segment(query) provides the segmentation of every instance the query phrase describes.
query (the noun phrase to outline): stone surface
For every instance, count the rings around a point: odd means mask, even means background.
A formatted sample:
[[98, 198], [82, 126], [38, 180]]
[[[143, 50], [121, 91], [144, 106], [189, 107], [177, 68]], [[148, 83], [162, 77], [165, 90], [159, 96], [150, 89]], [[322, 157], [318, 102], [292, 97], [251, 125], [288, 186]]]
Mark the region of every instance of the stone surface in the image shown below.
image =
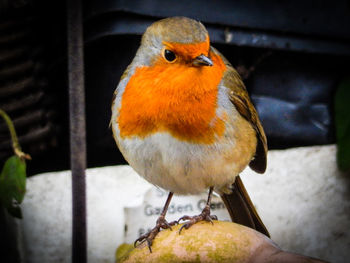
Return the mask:
[[161, 262], [166, 263], [188, 262], [225, 263], [306, 263], [325, 263], [325, 262], [295, 254], [282, 251], [268, 238], [260, 233], [250, 228], [235, 223], [219, 221], [214, 221], [213, 224], [203, 221], [183, 230], [179, 235], [179, 230], [182, 225], [174, 226], [172, 230], [167, 229], [159, 233], [152, 244], [152, 254], [145, 242], [141, 244], [133, 250], [133, 246], [126, 247], [124, 244], [117, 250], [116, 258], [118, 263], [144, 262], [155, 263]]
[[[283, 249], [337, 263], [346, 262], [350, 255], [350, 176], [341, 175], [337, 170], [335, 160], [336, 146], [317, 146], [269, 152], [268, 167], [267, 173], [263, 175], [256, 174], [248, 169], [242, 174], [242, 178], [263, 220], [267, 226], [274, 241]], [[21, 228], [23, 233], [25, 256], [27, 262], [70, 262], [71, 252], [71, 185], [70, 172], [61, 172], [37, 175], [28, 179], [26, 196], [22, 206], [24, 218], [21, 222]], [[88, 234], [88, 252], [89, 262], [114, 262], [115, 249], [124, 241], [124, 207], [138, 205], [142, 202], [145, 193], [152, 187], [141, 178], [128, 166], [114, 166], [87, 170]]]

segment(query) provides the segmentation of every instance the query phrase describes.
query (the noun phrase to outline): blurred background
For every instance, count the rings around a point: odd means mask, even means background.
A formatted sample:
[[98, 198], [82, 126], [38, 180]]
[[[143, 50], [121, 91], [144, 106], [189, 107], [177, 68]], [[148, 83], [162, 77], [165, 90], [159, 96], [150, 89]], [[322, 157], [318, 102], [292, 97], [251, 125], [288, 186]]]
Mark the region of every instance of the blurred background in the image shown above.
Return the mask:
[[[200, 20], [208, 28], [213, 46], [217, 47], [240, 72], [255, 104], [266, 132], [270, 149], [281, 149], [298, 146], [331, 144], [335, 142], [333, 103], [334, 95], [339, 84], [349, 72], [350, 52], [350, 2], [346, 0], [328, 1], [289, 1], [289, 3], [276, 1], [189, 1], [122, 1], [118, 0], [94, 1], [84, 1], [85, 66], [88, 167], [126, 163], [114, 144], [109, 127], [111, 97], [122, 73], [133, 57], [140, 42], [141, 35], [152, 22], [164, 17], [180, 15]], [[66, 11], [65, 3], [61, 1], [2, 1], [0, 7], [0, 105], [14, 121], [23, 148], [32, 155], [33, 159], [28, 166], [28, 174], [69, 168], [69, 148], [67, 62]], [[0, 123], [0, 159], [4, 159], [12, 149], [5, 124]]]
[[[241, 75], [257, 109], [267, 136], [270, 150], [283, 150], [303, 146], [334, 145], [345, 134], [343, 142], [345, 170], [350, 171], [350, 106], [350, 84], [349, 80], [350, 50], [350, 0], [320, 1], [304, 0], [286, 1], [264, 0], [211, 1], [107, 0], [83, 0], [84, 32], [85, 78], [87, 134], [87, 159], [89, 168], [122, 164], [126, 163], [114, 142], [109, 124], [111, 114], [110, 109], [112, 95], [123, 72], [134, 56], [140, 42], [142, 34], [151, 23], [164, 17], [185, 16], [201, 21], [209, 31], [212, 44], [228, 59]], [[32, 155], [32, 161], [26, 163], [29, 178], [37, 173], [70, 170], [69, 133], [67, 31], [67, 8], [64, 1], [22, 0], [0, 0], [0, 108], [6, 111], [13, 120], [23, 150]], [[324, 153], [330, 153], [330, 173], [334, 173], [334, 181], [326, 174], [320, 176], [327, 184], [314, 177], [319, 170], [309, 170], [309, 188], [320, 185], [312, 200], [321, 200], [319, 194], [328, 190], [330, 183], [340, 197], [335, 206], [345, 218], [349, 228], [349, 181], [342, 181], [334, 165], [335, 147], [327, 149], [312, 165], [322, 167], [328, 158]], [[271, 175], [284, 170], [273, 169], [280, 163], [286, 163], [286, 176], [301, 174], [310, 163], [305, 162], [299, 170], [293, 170], [292, 156], [306, 159], [316, 152], [305, 150], [285, 155], [277, 151], [272, 155]], [[12, 152], [11, 143], [5, 123], [0, 121], [0, 158], [1, 164]], [[308, 200], [307, 191], [301, 188], [300, 199], [288, 196], [280, 199], [280, 212], [289, 200], [297, 205]], [[324, 236], [324, 240], [349, 240], [349, 233], [342, 224], [341, 229], [333, 233], [331, 238]], [[57, 188], [53, 183], [44, 188], [39, 188], [27, 196], [27, 200], [43, 193]], [[301, 180], [299, 185], [292, 185], [287, 189], [280, 187], [287, 182], [282, 180], [275, 186], [285, 193], [296, 189], [307, 182]], [[320, 209], [310, 216], [316, 223], [327, 208], [318, 203]], [[255, 200], [267, 200], [267, 205], [274, 197], [266, 198], [266, 192], [257, 193]], [[269, 219], [277, 217], [274, 210], [264, 209], [269, 213], [267, 224], [276, 224]], [[310, 224], [308, 237], [304, 241], [308, 244], [314, 235], [311, 221], [307, 219]], [[318, 233], [333, 221], [327, 217], [326, 223], [319, 224]], [[0, 232], [5, 229], [0, 213]], [[336, 116], [337, 108], [342, 110], [341, 119]], [[314, 204], [310, 201], [305, 213], [311, 210]], [[294, 221], [303, 225], [302, 220], [297, 216]], [[319, 247], [312, 254], [317, 255], [323, 249]], [[290, 230], [299, 234], [300, 227]], [[9, 245], [8, 239], [2, 239], [2, 243]], [[283, 224], [288, 225], [290, 221], [287, 217]], [[332, 198], [334, 192], [329, 192], [329, 196], [328, 200]], [[341, 191], [336, 186], [340, 184], [344, 187]], [[269, 186], [275, 182], [264, 182]], [[290, 210], [300, 209], [291, 206]], [[344, 247], [349, 243], [341, 242]], [[14, 247], [7, 246], [8, 251]]]

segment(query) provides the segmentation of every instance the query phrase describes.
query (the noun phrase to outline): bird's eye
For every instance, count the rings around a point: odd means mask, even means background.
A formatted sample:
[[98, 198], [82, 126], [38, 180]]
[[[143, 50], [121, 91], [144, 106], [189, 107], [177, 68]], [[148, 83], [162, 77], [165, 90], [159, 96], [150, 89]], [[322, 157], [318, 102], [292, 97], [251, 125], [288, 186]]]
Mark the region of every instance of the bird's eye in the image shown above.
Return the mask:
[[169, 62], [174, 62], [176, 60], [176, 56], [175, 53], [167, 49], [165, 49], [164, 52], [164, 58]]

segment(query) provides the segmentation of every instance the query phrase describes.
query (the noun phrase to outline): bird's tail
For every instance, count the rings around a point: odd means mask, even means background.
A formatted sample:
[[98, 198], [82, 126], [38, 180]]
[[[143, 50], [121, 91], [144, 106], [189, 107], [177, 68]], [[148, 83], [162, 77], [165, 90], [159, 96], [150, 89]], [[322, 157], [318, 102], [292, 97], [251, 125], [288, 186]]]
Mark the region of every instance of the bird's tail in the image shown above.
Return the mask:
[[222, 198], [228, 210], [231, 217], [232, 221], [236, 223], [241, 224], [254, 229], [269, 237], [270, 237], [269, 233], [259, 216], [239, 176], [237, 176], [233, 185], [232, 194], [225, 194], [221, 195], [221, 199]]

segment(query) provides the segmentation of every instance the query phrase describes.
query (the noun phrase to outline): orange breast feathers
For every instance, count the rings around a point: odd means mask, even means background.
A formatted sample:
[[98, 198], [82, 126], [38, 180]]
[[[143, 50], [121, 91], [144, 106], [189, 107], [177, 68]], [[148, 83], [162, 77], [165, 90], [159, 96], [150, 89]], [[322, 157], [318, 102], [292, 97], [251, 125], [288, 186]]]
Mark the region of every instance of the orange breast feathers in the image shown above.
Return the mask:
[[197, 67], [181, 62], [169, 64], [161, 57], [151, 66], [147, 66], [136, 68], [135, 72], [129, 81], [122, 96], [121, 106], [119, 110], [119, 115], [118, 120], [121, 138], [126, 138], [135, 136], [143, 138], [157, 132], [167, 132], [181, 140], [191, 142], [197, 142], [209, 144], [214, 142], [215, 136], [219, 136], [223, 135], [225, 129], [224, 116], [216, 116], [218, 89], [218, 85], [221, 80], [226, 67], [224, 63], [220, 57], [212, 52], [210, 56], [213, 62], [213, 66], [203, 66]]

